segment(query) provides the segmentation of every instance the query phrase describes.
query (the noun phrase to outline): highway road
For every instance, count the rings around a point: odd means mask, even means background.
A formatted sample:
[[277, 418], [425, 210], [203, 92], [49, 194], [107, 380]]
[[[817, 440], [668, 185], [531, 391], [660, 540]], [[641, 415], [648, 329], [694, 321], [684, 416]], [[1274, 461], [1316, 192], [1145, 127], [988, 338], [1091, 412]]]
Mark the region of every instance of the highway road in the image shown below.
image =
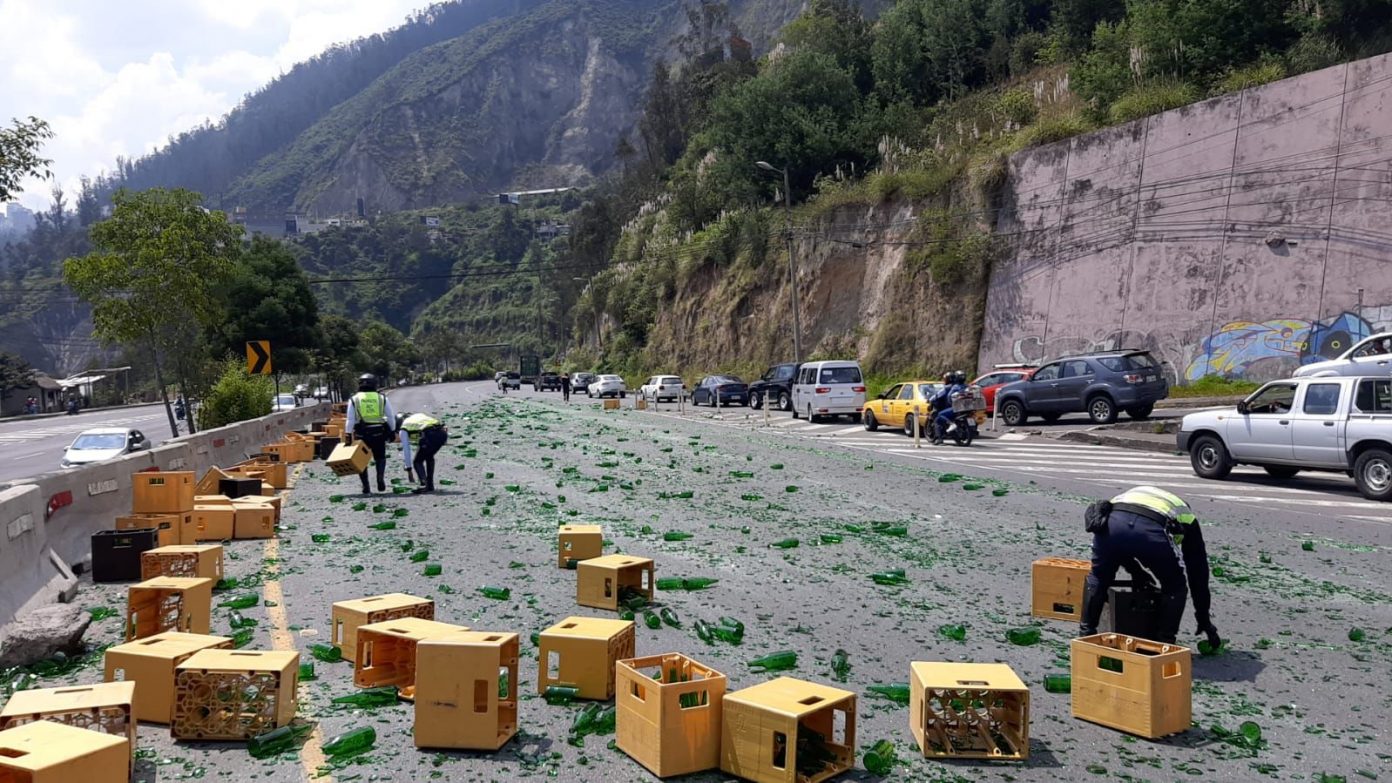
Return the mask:
[[[1269, 484], [1248, 475], [1209, 486], [1186, 475], [1169, 455], [1094, 449], [1024, 437], [915, 450], [903, 436], [778, 418], [769, 428], [743, 412], [601, 411], [596, 402], [530, 392], [500, 394], [488, 383], [425, 386], [391, 392], [397, 409], [442, 415], [452, 431], [438, 467], [439, 494], [358, 496], [356, 478], [337, 479], [321, 464], [306, 465], [295, 481], [277, 540], [229, 542], [228, 572], [263, 601], [241, 613], [257, 623], [248, 649], [298, 649], [328, 640], [332, 602], [398, 590], [436, 600], [435, 620], [521, 635], [519, 736], [497, 753], [417, 751], [412, 742], [413, 707], [406, 703], [364, 710], [334, 706], [331, 699], [355, 692], [350, 664], [315, 662], [317, 679], [300, 684], [298, 716], [317, 728], [303, 748], [278, 758], [255, 761], [236, 743], [173, 743], [165, 726], [141, 725], [135, 780], [393, 781], [554, 779], [595, 783], [651, 779], [604, 735], [569, 744], [566, 735], [579, 707], [549, 706], [535, 696], [538, 658], [528, 636], [570, 616], [614, 616], [575, 605], [576, 573], [556, 568], [556, 528], [570, 522], [601, 524], [614, 552], [654, 558], [658, 576], [710, 576], [720, 581], [706, 591], [657, 593], [681, 624], [637, 628], [638, 655], [681, 651], [727, 675], [731, 691], [768, 680], [748, 662], [775, 650], [794, 650], [799, 658], [791, 676], [832, 684], [831, 655], [844, 648], [853, 668], [842, 686], [859, 694], [855, 740], [860, 752], [881, 738], [894, 742], [900, 762], [891, 779], [930, 781], [1184, 780], [1239, 781], [1384, 774], [1389, 759], [1384, 740], [1392, 696], [1384, 684], [1392, 659], [1384, 629], [1392, 629], [1392, 528], [1382, 510], [1365, 506], [1338, 484]], [[1202, 518], [1214, 571], [1214, 620], [1231, 645], [1225, 655], [1193, 659], [1193, 729], [1160, 742], [1143, 742], [1071, 716], [1069, 696], [1044, 692], [1043, 676], [1065, 672], [1076, 624], [1030, 618], [1030, 563], [1045, 556], [1087, 557], [1081, 512], [1089, 500], [1141, 482], [1159, 482], [1190, 498]], [[1030, 759], [1020, 764], [928, 761], [918, 753], [909, 734], [907, 708], [870, 694], [867, 686], [907, 681], [909, 661], [1007, 662], [1031, 689]], [[376, 729], [374, 749], [348, 762], [325, 762], [323, 740], [361, 725]], [[748, 626], [741, 646], [701, 643], [692, 623], [736, 616]], [[125, 607], [125, 585], [82, 585], [81, 606]], [[42, 679], [45, 686], [76, 684], [101, 677], [96, 652], [71, 673]], [[120, 616], [95, 621], [86, 640], [95, 646], [119, 640]], [[1226, 736], [1245, 720], [1259, 724], [1262, 741], [1246, 746]], [[1007, 629], [1036, 626], [1044, 639], [1027, 647], [1006, 641]], [[869, 574], [903, 568], [908, 584], [878, 587]], [[230, 610], [214, 608], [214, 633], [230, 634]], [[485, 585], [510, 588], [507, 600], [488, 600], [478, 592]], [[966, 641], [946, 639], [938, 628], [964, 624]], [[1193, 619], [1185, 618], [1180, 641], [1194, 644]], [[730, 779], [714, 771], [689, 778], [703, 783]], [[405, 476], [393, 450], [388, 476]], [[440, 564], [441, 576], [425, 576], [427, 564]], [[876, 780], [861, 770], [846, 779]], [[389, 517], [395, 530], [372, 527]]]
[[127, 408], [82, 412], [73, 416], [64, 415], [33, 419], [16, 419], [0, 422], [0, 482], [26, 478], [58, 469], [64, 451], [78, 433], [90, 428], [110, 426], [123, 427], [128, 426], [143, 431], [156, 445], [169, 437], [167, 418], [162, 405], [152, 404]]

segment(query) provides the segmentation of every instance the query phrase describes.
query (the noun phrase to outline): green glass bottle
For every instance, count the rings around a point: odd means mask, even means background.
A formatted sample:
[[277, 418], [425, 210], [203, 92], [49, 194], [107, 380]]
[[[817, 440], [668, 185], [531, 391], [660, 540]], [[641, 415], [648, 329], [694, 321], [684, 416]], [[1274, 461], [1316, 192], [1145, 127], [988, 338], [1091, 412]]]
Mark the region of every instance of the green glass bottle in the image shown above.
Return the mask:
[[219, 604], [220, 607], [238, 610], [249, 608], [255, 606], [260, 603], [260, 597], [255, 594], [243, 594], [232, 598]]
[[577, 570], [578, 566], [579, 560], [575, 558], [567, 558], [565, 561], [565, 568], [568, 570]]
[[339, 647], [327, 644], [312, 644], [309, 649], [312, 657], [317, 660], [328, 663], [342, 662], [343, 658]]
[[397, 687], [392, 686], [385, 686], [365, 689], [352, 694], [332, 699], [332, 703], [336, 705], [351, 706], [361, 708], [373, 708], [395, 704], [398, 699]]
[[239, 579], [232, 577], [219, 579], [213, 588], [214, 592], [220, 592], [235, 589], [239, 583]]
[[703, 577], [688, 577], [681, 580], [683, 589], [689, 591], [701, 590], [716, 584], [719, 580], [715, 578]]
[[1354, 627], [1349, 630], [1347, 636], [1348, 640], [1354, 642], [1363, 642], [1366, 638], [1366, 632], [1360, 628]]
[[744, 623], [736, 618], [728, 616], [722, 616], [718, 619], [721, 626], [729, 629], [742, 638], [745, 630]]
[[699, 619], [694, 622], [693, 627], [699, 639], [708, 644], [713, 644], [715, 640], [713, 629], [703, 620]]
[[634, 621], [636, 616], [634, 610], [624, 607], [619, 610], [619, 620]]
[[604, 735], [613, 734], [616, 729], [616, 706], [609, 706], [602, 709], [595, 718], [591, 725], [591, 733], [598, 735]]
[[294, 749], [300, 739], [310, 733], [313, 728], [313, 724], [302, 724], [283, 726], [253, 737], [248, 741], [247, 750], [252, 757], [258, 759], [267, 759]]
[[252, 628], [258, 625], [258, 621], [253, 618], [248, 618], [242, 615], [239, 611], [233, 610], [230, 614], [229, 619], [229, 623], [232, 629]]
[[311, 536], [312, 542], [321, 544], [329, 542], [331, 537], [330, 534], [324, 533], [316, 533]]
[[375, 744], [376, 733], [374, 728], [367, 726], [354, 729], [331, 738], [323, 744], [322, 749], [330, 757], [351, 756], [369, 749]]
[[656, 586], [658, 590], [666, 591], [683, 589], [683, 579], [676, 577], [667, 577], [665, 578], [660, 578], [656, 580]]
[[369, 526], [372, 530], [384, 531], [395, 530], [397, 527], [396, 521], [385, 521], [379, 522]]
[[578, 696], [579, 690], [577, 686], [558, 684], [554, 684], [548, 686], [543, 693], [543, 698], [549, 705], [556, 706], [561, 706], [568, 705], [574, 702]]
[[883, 572], [870, 574], [870, 577], [875, 584], [883, 586], [900, 586], [908, 583], [908, 579], [903, 573]]
[[1062, 674], [1051, 674], [1044, 677], [1044, 685], [1047, 692], [1052, 693], [1071, 693], [1071, 676]]
[[413, 563], [418, 563], [426, 561], [430, 557], [430, 553], [428, 549], [423, 549], [410, 554], [409, 561]]
[[824, 545], [839, 544], [843, 542], [843, 538], [841, 535], [831, 534], [820, 534], [820, 542]]
[[901, 705], [908, 705], [910, 698], [910, 689], [908, 683], [893, 683], [886, 685], [878, 684], [867, 686], [866, 691]]
[[505, 600], [510, 598], [510, 588], [484, 585], [478, 589], [479, 593], [488, 598], [496, 600]]
[[789, 650], [783, 650], [766, 655], [749, 662], [750, 667], [763, 672], [773, 672], [794, 669], [797, 664], [797, 652]]
[[773, 548], [788, 549], [799, 547], [799, 541], [795, 538], [788, 538], [769, 544]]
[[1201, 639], [1196, 646], [1201, 656], [1211, 656], [1218, 655], [1226, 651], [1227, 643], [1226, 641], [1221, 642], [1219, 646], [1215, 647], [1206, 639]]
[[438, 576], [442, 574], [442, 565], [437, 563], [426, 564], [423, 570], [422, 575], [429, 577]]
[[662, 622], [673, 628], [681, 628], [681, 622], [677, 614], [669, 607], [663, 607], [659, 613], [660, 618]]
[[896, 761], [895, 748], [889, 740], [879, 740], [864, 754], [864, 765], [867, 771], [877, 775], [887, 775], [891, 773]]
[[1010, 629], [1006, 633], [1007, 639], [1013, 644], [1020, 646], [1030, 646], [1038, 643], [1041, 639], [1041, 630], [1037, 627], [1023, 627]]
[[851, 668], [847, 652], [843, 649], [838, 648], [833, 655], [831, 661], [831, 666], [835, 679], [839, 682], [846, 682], [848, 676]]
[[672, 531], [664, 533], [663, 538], [664, 541], [672, 542], [676, 542], [688, 540], [694, 538], [694, 534], [682, 531]]
[[598, 703], [591, 702], [583, 707], [575, 716], [572, 721], [567, 742], [572, 745], [578, 747], [583, 746], [583, 738], [592, 732], [594, 725], [602, 709]]
[[874, 532], [884, 535], [895, 537], [906, 537], [908, 532], [907, 526], [887, 526], [885, 527], [876, 528]]
[[662, 622], [659, 616], [650, 610], [643, 611], [643, 617], [645, 625], [650, 629], [660, 629], [662, 625]]
[[967, 631], [964, 625], [958, 624], [943, 624], [937, 629], [940, 636], [956, 641], [965, 641], [967, 635]]
[[299, 670], [298, 677], [301, 682], [304, 682], [317, 680], [317, 675], [315, 671], [313, 662], [304, 662], [299, 665]]
[[235, 631], [232, 637], [232, 644], [234, 649], [240, 649], [252, 643], [254, 631], [248, 628], [246, 628]]

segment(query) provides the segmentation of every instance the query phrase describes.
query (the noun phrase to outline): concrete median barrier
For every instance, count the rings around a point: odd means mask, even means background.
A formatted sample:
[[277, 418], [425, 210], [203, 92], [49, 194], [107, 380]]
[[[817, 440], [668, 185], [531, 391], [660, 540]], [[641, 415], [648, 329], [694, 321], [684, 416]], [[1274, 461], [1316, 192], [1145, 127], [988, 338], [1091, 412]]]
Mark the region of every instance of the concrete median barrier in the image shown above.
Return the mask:
[[142, 471], [191, 471], [200, 476], [210, 468], [232, 465], [261, 450], [264, 444], [277, 441], [288, 431], [307, 428], [313, 421], [328, 418], [328, 403], [296, 409], [171, 440], [156, 448], [82, 468], [50, 472], [0, 487], [0, 552], [0, 624], [6, 624], [26, 611], [71, 595], [76, 585], [72, 567], [81, 569], [90, 556], [90, 535], [113, 528], [115, 517], [130, 513], [132, 500], [131, 475]]

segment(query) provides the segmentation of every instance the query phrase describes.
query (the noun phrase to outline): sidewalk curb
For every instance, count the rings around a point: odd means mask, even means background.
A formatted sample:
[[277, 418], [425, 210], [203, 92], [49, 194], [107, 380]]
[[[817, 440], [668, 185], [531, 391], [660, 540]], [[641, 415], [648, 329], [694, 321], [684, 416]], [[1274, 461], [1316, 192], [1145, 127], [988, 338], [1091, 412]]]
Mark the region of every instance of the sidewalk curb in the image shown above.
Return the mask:
[[1169, 397], [1156, 403], [1155, 407], [1159, 409], [1178, 408], [1196, 408], [1234, 406], [1241, 400], [1245, 399], [1246, 395], [1238, 396], [1206, 397]]
[[1179, 454], [1178, 449], [1172, 441], [1168, 442], [1088, 431], [1073, 431], [1059, 434], [1055, 436], [1046, 436], [1056, 440], [1081, 443], [1092, 445], [1109, 446], [1160, 453], [1173, 454]]
[[[30, 415], [22, 414], [0, 417], [0, 423], [21, 422], [54, 418], [68, 415], [66, 411], [58, 411]], [[127, 405], [80, 408], [79, 413], [122, 410], [163, 405], [163, 402], [156, 402]]]

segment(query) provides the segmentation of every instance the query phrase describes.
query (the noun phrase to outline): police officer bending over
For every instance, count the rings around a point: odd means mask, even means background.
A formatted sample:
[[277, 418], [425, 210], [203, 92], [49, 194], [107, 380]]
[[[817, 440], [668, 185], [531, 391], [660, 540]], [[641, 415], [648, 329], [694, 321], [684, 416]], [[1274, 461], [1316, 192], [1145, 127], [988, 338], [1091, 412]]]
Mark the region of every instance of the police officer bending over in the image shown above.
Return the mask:
[[[385, 472], [386, 445], [393, 432], [393, 426], [396, 417], [388, 398], [378, 391], [378, 382], [373, 374], [363, 374], [359, 379], [359, 391], [348, 402], [344, 443], [351, 443], [353, 437], [359, 438], [371, 451], [376, 468], [377, 488], [379, 492], [386, 492]], [[367, 472], [365, 468], [360, 474], [363, 494], [371, 494]]]
[[1081, 620], [1081, 635], [1094, 635], [1118, 567], [1126, 567], [1138, 581], [1143, 579], [1136, 571], [1137, 565], [1150, 572], [1159, 583], [1160, 615], [1156, 642], [1175, 643], [1180, 628], [1187, 592], [1192, 594], [1198, 633], [1204, 634], [1215, 650], [1222, 642], [1211, 620], [1208, 559], [1198, 519], [1184, 500], [1165, 490], [1150, 486], [1138, 486], [1107, 501], [1098, 501], [1088, 508], [1088, 530], [1094, 534], [1092, 566], [1086, 583], [1090, 592]]
[[[415, 413], [408, 415], [399, 415], [396, 420], [398, 436], [402, 448], [403, 460], [407, 465], [408, 477], [422, 485], [412, 492], [413, 494], [434, 493], [435, 455], [448, 440], [448, 431], [442, 422], [424, 413]], [[414, 461], [411, 455], [414, 449]], [[414, 477], [411, 473], [414, 466]]]

